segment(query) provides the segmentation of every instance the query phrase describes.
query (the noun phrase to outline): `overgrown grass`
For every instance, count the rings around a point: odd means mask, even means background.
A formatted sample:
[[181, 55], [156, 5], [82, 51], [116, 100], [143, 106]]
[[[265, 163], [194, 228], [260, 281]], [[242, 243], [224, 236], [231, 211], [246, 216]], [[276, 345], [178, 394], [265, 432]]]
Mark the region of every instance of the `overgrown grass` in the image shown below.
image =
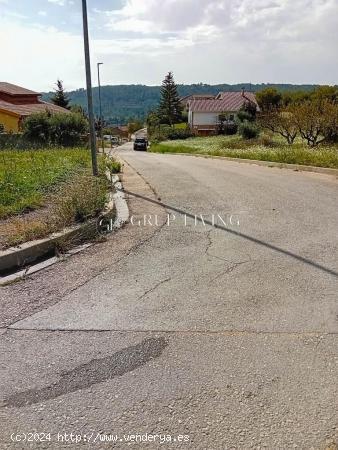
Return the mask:
[[83, 222], [98, 215], [104, 207], [107, 199], [108, 181], [105, 176], [93, 177], [86, 168], [82, 172], [77, 174], [70, 179], [61, 183], [57, 188], [50, 198], [51, 204], [47, 211], [43, 211], [33, 217], [28, 216], [15, 216], [1, 224], [0, 227], [3, 235], [1, 244], [3, 248], [19, 244], [34, 239], [42, 238], [53, 232], [57, 231], [74, 224]]
[[0, 151], [0, 219], [13, 214], [24, 212], [36, 209], [44, 204], [46, 198], [46, 194], [52, 191], [55, 186], [68, 179], [73, 175], [82, 170], [90, 167], [90, 155], [88, 150], [80, 148], [69, 149], [59, 148], [52, 149], [30, 150], [26, 151], [14, 150]]
[[0, 152], [0, 213], [0, 247], [4, 248], [34, 239], [41, 238], [72, 224], [83, 222], [98, 215], [105, 206], [110, 185], [106, 176], [107, 169], [115, 174], [121, 170], [121, 164], [115, 160], [102, 155], [98, 156], [100, 176], [96, 177], [91, 176], [91, 160], [89, 151], [82, 149], [50, 149], [34, 151], [10, 151]]
[[285, 144], [279, 139], [273, 139], [269, 136], [263, 136], [259, 138], [250, 140], [245, 140], [236, 135], [234, 136], [224, 136], [198, 137], [185, 140], [167, 141], [160, 143], [151, 145], [150, 149], [152, 152], [165, 153], [189, 153], [250, 159], [286, 163], [309, 165], [321, 167], [338, 168], [338, 146], [320, 146], [314, 149], [310, 148], [300, 141], [291, 146]]

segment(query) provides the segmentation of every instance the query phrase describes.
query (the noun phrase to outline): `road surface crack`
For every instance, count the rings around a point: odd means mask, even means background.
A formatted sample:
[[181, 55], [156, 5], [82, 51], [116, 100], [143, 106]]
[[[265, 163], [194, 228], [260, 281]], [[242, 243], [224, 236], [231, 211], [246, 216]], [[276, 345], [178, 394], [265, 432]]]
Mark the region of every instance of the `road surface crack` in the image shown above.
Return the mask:
[[[234, 270], [239, 266], [248, 262], [250, 262], [250, 258], [249, 260], [242, 261], [233, 263], [229, 266], [220, 272], [220, 273], [210, 280], [210, 283], [214, 282], [216, 280], [224, 275], [231, 273]], [[220, 259], [222, 259], [221, 257]], [[226, 261], [225, 259], [224, 261]]]
[[167, 282], [171, 280], [171, 277], [170, 277], [161, 281], [156, 284], [151, 288], [145, 291], [138, 299], [138, 300], [142, 300], [144, 298], [150, 293], [154, 292], [158, 287]]

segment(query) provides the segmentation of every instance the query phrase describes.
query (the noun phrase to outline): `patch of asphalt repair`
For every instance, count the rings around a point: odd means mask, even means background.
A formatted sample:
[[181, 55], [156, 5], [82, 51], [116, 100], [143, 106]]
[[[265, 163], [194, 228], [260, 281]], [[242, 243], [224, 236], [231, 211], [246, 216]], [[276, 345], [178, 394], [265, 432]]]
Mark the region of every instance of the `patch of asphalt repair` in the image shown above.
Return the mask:
[[87, 363], [79, 366], [72, 370], [62, 373], [59, 382], [41, 389], [31, 389], [21, 392], [12, 395], [5, 400], [5, 406], [12, 407], [23, 407], [49, 400], [54, 399], [65, 394], [85, 389], [95, 384], [103, 382], [125, 374], [134, 370], [155, 358], [159, 357], [168, 345], [169, 341], [162, 336], [157, 338], [147, 338], [136, 345], [124, 348], [110, 356], [98, 359], [94, 359]]

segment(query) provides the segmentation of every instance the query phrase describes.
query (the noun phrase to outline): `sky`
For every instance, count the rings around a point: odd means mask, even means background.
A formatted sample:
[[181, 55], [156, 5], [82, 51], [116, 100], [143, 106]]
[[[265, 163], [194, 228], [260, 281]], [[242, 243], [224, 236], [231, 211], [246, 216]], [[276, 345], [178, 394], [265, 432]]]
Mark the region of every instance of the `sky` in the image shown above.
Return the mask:
[[[136, 84], [159, 85], [168, 71], [173, 71], [176, 83], [259, 83], [338, 84], [338, 60], [337, 53], [338, 31], [338, 0], [87, 0], [89, 23], [93, 85], [97, 84], [96, 63], [101, 61], [101, 84]], [[8, 81], [40, 92], [52, 90], [57, 78], [63, 80], [65, 88], [69, 90], [85, 87], [84, 53], [83, 48], [81, 0], [0, 0], [0, 43], [1, 52], [0, 81]]]

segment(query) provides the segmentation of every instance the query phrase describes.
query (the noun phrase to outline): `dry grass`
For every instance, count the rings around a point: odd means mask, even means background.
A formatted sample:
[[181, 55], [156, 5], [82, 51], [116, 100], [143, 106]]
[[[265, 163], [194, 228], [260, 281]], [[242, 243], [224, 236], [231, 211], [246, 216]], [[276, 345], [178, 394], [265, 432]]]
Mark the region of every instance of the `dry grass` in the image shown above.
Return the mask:
[[29, 214], [18, 217], [13, 217], [0, 224], [1, 238], [0, 245], [4, 248], [17, 245], [24, 242], [45, 237], [49, 234], [57, 231], [71, 225], [84, 222], [89, 219], [97, 216], [104, 207], [107, 199], [108, 183], [107, 179], [103, 176], [94, 178], [86, 171], [65, 182], [61, 183], [57, 190], [50, 198], [51, 206], [31, 215]]
[[90, 168], [91, 164], [90, 152], [86, 149], [72, 149], [55, 149], [23, 151], [11, 150], [0, 152], [0, 220], [0, 249], [20, 244], [24, 242], [45, 237], [49, 234], [60, 230], [68, 226], [84, 222], [98, 215], [105, 205], [110, 185], [106, 177], [106, 172], [117, 173], [121, 170], [121, 164], [114, 159], [101, 154], [98, 158], [100, 177], [92, 177]]

